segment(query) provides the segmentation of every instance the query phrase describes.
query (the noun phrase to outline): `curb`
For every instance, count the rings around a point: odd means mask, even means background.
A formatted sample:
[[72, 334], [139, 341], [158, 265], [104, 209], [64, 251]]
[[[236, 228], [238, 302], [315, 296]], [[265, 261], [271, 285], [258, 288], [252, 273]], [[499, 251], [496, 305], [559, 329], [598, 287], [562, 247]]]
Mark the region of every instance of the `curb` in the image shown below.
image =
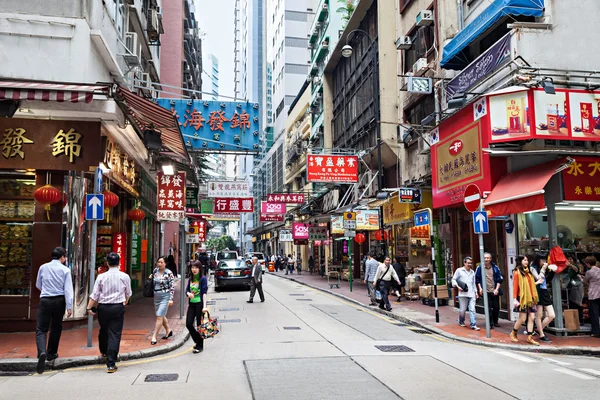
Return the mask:
[[[119, 354], [119, 362], [152, 357], [173, 351], [183, 346], [190, 336], [189, 332], [185, 329], [180, 336], [171, 342], [162, 346], [135, 351], [127, 353]], [[70, 368], [94, 365], [100, 365], [106, 363], [101, 356], [79, 356], [81, 357], [59, 358], [46, 364], [46, 370], [62, 370]], [[37, 362], [37, 358], [22, 358], [20, 359], [0, 359], [0, 371], [5, 372], [35, 372]]]
[[413, 320], [378, 308], [371, 308], [365, 304], [339, 293], [326, 289], [292, 278], [287, 278], [268, 271], [268, 274], [306, 286], [319, 291], [324, 292], [369, 310], [386, 316], [406, 324], [426, 330], [454, 341], [487, 347], [535, 353], [540, 353], [564, 355], [571, 355], [600, 356], [600, 347], [571, 346], [559, 347], [520, 345], [507, 344], [490, 342], [479, 340], [469, 339], [449, 333], [436, 327]]

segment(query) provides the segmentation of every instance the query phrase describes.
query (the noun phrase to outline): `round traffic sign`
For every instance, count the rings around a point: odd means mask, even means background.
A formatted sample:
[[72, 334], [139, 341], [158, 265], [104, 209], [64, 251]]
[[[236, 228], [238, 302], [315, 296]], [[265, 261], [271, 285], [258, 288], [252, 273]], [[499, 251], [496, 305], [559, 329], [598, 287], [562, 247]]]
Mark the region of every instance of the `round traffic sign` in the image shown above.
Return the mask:
[[464, 195], [464, 204], [466, 209], [471, 213], [476, 212], [479, 208], [481, 200], [481, 192], [478, 186], [474, 184], [469, 184], [465, 190]]

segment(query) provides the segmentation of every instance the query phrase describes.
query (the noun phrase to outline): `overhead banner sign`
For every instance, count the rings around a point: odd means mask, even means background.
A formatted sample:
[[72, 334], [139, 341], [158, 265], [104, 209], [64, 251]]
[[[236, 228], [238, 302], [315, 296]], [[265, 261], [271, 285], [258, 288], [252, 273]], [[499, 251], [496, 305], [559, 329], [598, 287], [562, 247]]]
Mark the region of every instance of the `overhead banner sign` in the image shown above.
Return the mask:
[[185, 205], [186, 189], [185, 185], [186, 179], [186, 175], [184, 171], [173, 175], [166, 175], [162, 172], [157, 172], [157, 195], [158, 199], [157, 210], [157, 220], [172, 221], [179, 221], [185, 217]]
[[198, 195], [198, 188], [186, 187], [186, 203], [185, 207], [188, 208], [197, 209], [199, 208]]
[[272, 214], [266, 214], [260, 213], [260, 217], [259, 215], [260, 222], [283, 222], [284, 220], [284, 215]]
[[308, 239], [313, 241], [318, 240], [326, 240], [327, 238], [327, 227], [314, 226], [310, 226], [308, 229]]
[[157, 104], [173, 113], [178, 121], [185, 141], [188, 147], [194, 150], [234, 151], [259, 152], [259, 103], [241, 102], [231, 102], [196, 100], [180, 99], [158, 99]]
[[267, 202], [272, 203], [284, 203], [297, 204], [301, 204], [305, 202], [305, 194], [291, 194], [275, 193], [267, 195]]
[[422, 197], [420, 189], [416, 188], [401, 188], [398, 193], [398, 199], [400, 203], [421, 203]]
[[309, 238], [308, 225], [303, 223], [294, 223], [292, 227], [293, 240], [294, 239], [306, 240]]
[[358, 182], [358, 156], [322, 155], [308, 155], [307, 178], [308, 182], [341, 183], [354, 183]]
[[207, 196], [211, 198], [223, 197], [232, 198], [253, 197], [250, 191], [250, 184], [246, 181], [208, 181], [208, 187]]
[[247, 198], [214, 198], [214, 211], [217, 213], [249, 213], [254, 212], [254, 199], [251, 197]]
[[293, 241], [293, 237], [292, 232], [291, 230], [280, 230], [279, 233], [279, 241], [282, 242], [291, 242]]
[[286, 213], [286, 207], [285, 203], [271, 203], [263, 201], [261, 203], [261, 213], [264, 214], [275, 214], [282, 215]]

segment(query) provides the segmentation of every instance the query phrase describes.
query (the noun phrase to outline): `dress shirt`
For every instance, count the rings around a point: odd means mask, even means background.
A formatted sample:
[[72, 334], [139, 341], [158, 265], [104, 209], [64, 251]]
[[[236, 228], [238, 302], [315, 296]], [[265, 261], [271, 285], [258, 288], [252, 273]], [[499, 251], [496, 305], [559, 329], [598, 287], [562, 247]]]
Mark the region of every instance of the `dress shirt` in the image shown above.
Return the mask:
[[36, 281], [36, 286], [41, 292], [40, 297], [44, 297], [65, 296], [66, 306], [67, 310], [72, 310], [73, 302], [73, 287], [71, 273], [70, 269], [62, 264], [59, 260], [53, 260], [50, 262], [42, 265], [39, 270]]
[[108, 271], [98, 276], [91, 297], [91, 299], [101, 304], [113, 304], [124, 303], [132, 294], [130, 277], [126, 274], [120, 271], [118, 267], [111, 267]]
[[588, 287], [588, 299], [591, 300], [600, 299], [600, 268], [596, 267], [587, 271], [585, 275], [584, 282]]
[[379, 262], [373, 258], [367, 260], [365, 264], [366, 264], [365, 279], [368, 282], [374, 282], [376, 273], [379, 266]]
[[380, 279], [386, 282], [390, 282], [392, 279], [399, 283], [399, 278], [395, 270], [391, 264], [389, 267], [382, 263], [378, 265], [378, 268], [375, 277], [374, 282], [375, 282]]
[[464, 283], [466, 283], [468, 287], [468, 291], [459, 291], [458, 296], [461, 297], [476, 297], [476, 293], [475, 274], [472, 268], [468, 271], [463, 267], [461, 267], [456, 270], [452, 280], [452, 286], [458, 287], [457, 282], [459, 280]]

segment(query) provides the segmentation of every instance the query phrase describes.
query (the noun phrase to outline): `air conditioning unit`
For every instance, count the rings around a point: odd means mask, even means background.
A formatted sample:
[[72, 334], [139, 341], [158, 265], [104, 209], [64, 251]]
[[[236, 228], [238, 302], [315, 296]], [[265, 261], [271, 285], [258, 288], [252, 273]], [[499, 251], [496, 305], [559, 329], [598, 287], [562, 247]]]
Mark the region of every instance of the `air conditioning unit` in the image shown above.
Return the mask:
[[427, 70], [428, 66], [427, 59], [425, 58], [419, 58], [413, 65], [412, 71], [414, 76], [420, 76]]
[[321, 83], [321, 78], [317, 76], [318, 77], [314, 77], [313, 80], [313, 84], [317, 85]]
[[133, 32], [126, 32], [125, 37], [125, 54], [122, 55], [126, 63], [129, 67], [134, 67], [140, 65], [140, 52], [138, 44], [138, 38], [137, 33]]
[[409, 50], [412, 46], [412, 39], [408, 36], [399, 36], [395, 43], [397, 50]]
[[159, 12], [155, 9], [151, 9], [150, 12], [150, 25], [149, 30], [155, 31], [158, 32], [159, 30]]
[[417, 15], [416, 20], [416, 25], [419, 26], [427, 26], [433, 24], [433, 11], [431, 10], [423, 10]]
[[408, 80], [410, 76], [413, 76], [412, 72], [409, 72], [405, 74], [406, 76], [401, 77], [400, 84], [400, 88], [401, 90], [407, 87], [408, 83]]
[[329, 44], [327, 41], [323, 41], [322, 43], [322, 47], [323, 49], [327, 49]]

